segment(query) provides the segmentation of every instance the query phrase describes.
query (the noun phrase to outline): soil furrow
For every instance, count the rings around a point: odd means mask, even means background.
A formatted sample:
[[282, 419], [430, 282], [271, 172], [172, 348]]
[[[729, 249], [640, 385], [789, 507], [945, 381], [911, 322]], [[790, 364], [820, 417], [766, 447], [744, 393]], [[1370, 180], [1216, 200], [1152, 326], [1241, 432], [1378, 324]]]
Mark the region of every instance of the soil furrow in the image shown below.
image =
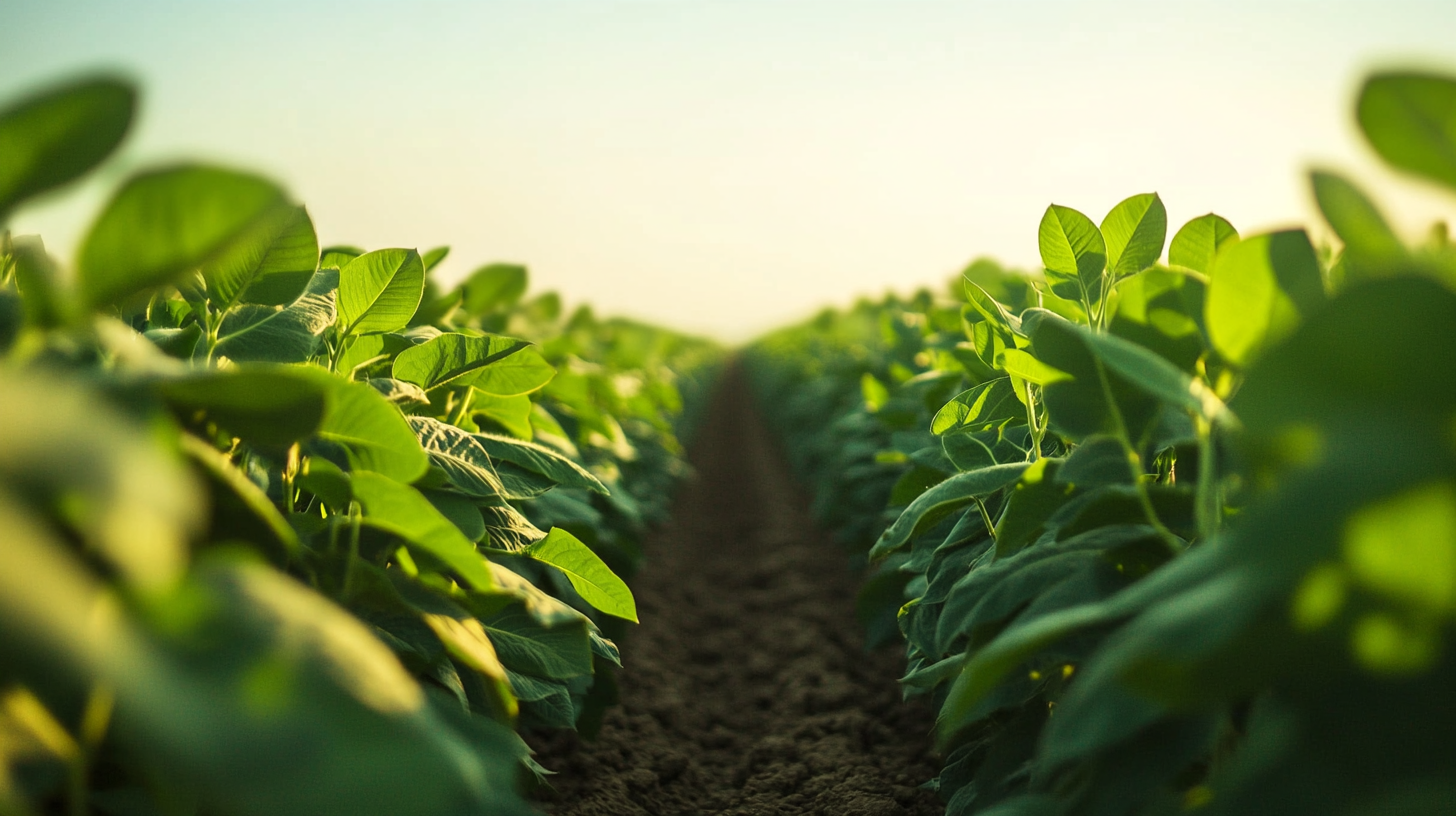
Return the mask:
[[876, 816], [941, 813], [938, 799], [916, 787], [937, 772], [930, 751], [931, 718], [923, 707], [901, 703], [896, 681], [903, 663], [896, 649], [866, 654], [852, 612], [856, 583], [843, 552], [813, 527], [803, 498], [759, 417], [741, 374], [734, 370], [725, 377], [690, 452], [696, 475], [677, 495], [673, 520], [650, 541], [649, 564], [634, 584], [643, 623], [623, 643], [622, 705], [610, 711], [595, 743], [565, 733], [532, 737], [542, 764], [559, 772], [543, 805], [554, 816], [718, 814]]

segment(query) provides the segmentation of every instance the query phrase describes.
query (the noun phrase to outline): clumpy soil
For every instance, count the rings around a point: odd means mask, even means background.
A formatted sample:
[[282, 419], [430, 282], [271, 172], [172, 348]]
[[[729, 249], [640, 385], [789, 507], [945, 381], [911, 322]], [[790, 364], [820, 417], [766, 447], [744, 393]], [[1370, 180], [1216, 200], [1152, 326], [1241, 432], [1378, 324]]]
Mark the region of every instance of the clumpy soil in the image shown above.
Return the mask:
[[642, 624], [621, 643], [625, 668], [620, 677], [622, 705], [609, 712], [597, 741], [589, 743], [568, 732], [530, 735], [541, 764], [558, 772], [540, 804], [552, 816], [676, 815], [683, 814], [886, 816], [927, 816], [944, 812], [936, 796], [917, 788], [938, 771], [930, 751], [932, 719], [923, 706], [902, 703], [896, 682], [903, 665], [898, 649], [866, 654], [852, 611], [856, 585], [844, 552], [813, 527], [803, 498], [755, 409], [742, 374], [730, 369], [700, 429], [690, 457], [697, 473], [677, 494], [673, 520], [649, 544], [649, 564], [634, 584]]

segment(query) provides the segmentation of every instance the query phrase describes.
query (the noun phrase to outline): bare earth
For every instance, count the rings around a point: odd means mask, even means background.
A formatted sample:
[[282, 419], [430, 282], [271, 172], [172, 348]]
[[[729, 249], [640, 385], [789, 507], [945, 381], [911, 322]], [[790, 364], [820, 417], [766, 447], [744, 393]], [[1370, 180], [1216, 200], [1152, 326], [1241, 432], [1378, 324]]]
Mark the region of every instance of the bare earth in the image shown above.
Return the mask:
[[553, 816], [718, 814], [860, 816], [927, 816], [944, 812], [935, 796], [916, 788], [937, 772], [930, 750], [931, 718], [924, 707], [901, 703], [896, 681], [903, 664], [897, 648], [866, 654], [852, 612], [856, 583], [843, 552], [812, 526], [804, 500], [767, 433], [740, 374], [733, 370], [725, 378], [690, 453], [697, 475], [677, 495], [673, 521], [649, 543], [649, 565], [634, 583], [642, 624], [624, 640], [621, 706], [609, 712], [597, 742], [585, 742], [568, 733], [531, 736], [543, 765], [559, 772], [541, 804]]

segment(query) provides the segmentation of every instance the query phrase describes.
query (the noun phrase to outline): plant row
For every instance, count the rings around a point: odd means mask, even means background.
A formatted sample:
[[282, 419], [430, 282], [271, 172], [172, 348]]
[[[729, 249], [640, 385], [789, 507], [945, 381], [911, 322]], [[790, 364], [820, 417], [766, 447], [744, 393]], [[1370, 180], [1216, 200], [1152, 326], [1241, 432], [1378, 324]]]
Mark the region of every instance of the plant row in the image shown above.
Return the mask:
[[[1302, 229], [1242, 235], [1212, 213], [1184, 224], [1168, 243], [1165, 207], [1154, 193], [1119, 202], [1099, 224], [1068, 206], [1049, 206], [1037, 232], [1044, 271], [1029, 276], [977, 261], [951, 291], [864, 302], [769, 336], [750, 349], [748, 365], [762, 404], [813, 496], [817, 515], [872, 565], [857, 604], [873, 643], [903, 638], [908, 658], [904, 692], [933, 704], [945, 767], [934, 782], [952, 814], [1431, 814], [1448, 813], [1456, 788], [1456, 354], [1456, 252], [1441, 224], [1418, 246], [1404, 244], [1368, 197], [1340, 174], [1311, 173], [1313, 197], [1343, 248], [1319, 252]], [[1384, 73], [1370, 77], [1360, 92], [1356, 117], [1371, 147], [1394, 168], [1456, 190], [1456, 80], [1417, 73]]]
[[[430, 276], [449, 250], [320, 248], [309, 213], [272, 180], [226, 168], [190, 163], [146, 169], [125, 179], [96, 217], [68, 267], [49, 255], [38, 237], [3, 234], [0, 262], [0, 814], [446, 814], [530, 812], [519, 790], [535, 766], [517, 727], [595, 728], [614, 695], [615, 637], [637, 613], [625, 578], [638, 566], [643, 531], [662, 519], [671, 486], [686, 470], [678, 435], [701, 399], [720, 353], [709, 343], [628, 321], [599, 319], [586, 307], [567, 313], [554, 293], [528, 298], [524, 268], [489, 264], [448, 290]], [[0, 111], [0, 228], [19, 203], [85, 175], [118, 147], [132, 122], [137, 94], [127, 83], [96, 77], [45, 90]]]

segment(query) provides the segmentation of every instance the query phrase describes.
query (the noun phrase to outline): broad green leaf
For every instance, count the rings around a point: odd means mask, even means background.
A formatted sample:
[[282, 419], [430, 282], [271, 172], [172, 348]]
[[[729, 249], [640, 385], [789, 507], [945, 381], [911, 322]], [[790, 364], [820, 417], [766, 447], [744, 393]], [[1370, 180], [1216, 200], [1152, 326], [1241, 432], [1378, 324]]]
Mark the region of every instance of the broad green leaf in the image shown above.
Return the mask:
[[1382, 426], [1407, 430], [1412, 423], [1447, 428], [1456, 412], [1456, 380], [1443, 374], [1456, 369], [1456, 336], [1449, 327], [1456, 326], [1456, 294], [1438, 282], [1416, 277], [1400, 277], [1360, 283], [1345, 290], [1309, 320], [1279, 348], [1257, 361], [1237, 395], [1239, 413], [1249, 431], [1270, 439], [1294, 425], [1336, 426], [1346, 416], [1383, 416]]
[[428, 396], [424, 390], [413, 384], [390, 378], [370, 378], [367, 383], [392, 403], [402, 408], [414, 408], [429, 405], [430, 401]]
[[417, 490], [377, 473], [356, 472], [350, 477], [354, 496], [364, 508], [366, 522], [400, 536], [454, 571], [478, 590], [490, 589], [494, 584], [484, 558], [469, 540]]
[[288, 304], [301, 296], [312, 278], [318, 265], [318, 244], [312, 221], [304, 207], [292, 207], [279, 210], [258, 222], [201, 269], [209, 297], [216, 309], [223, 310], [237, 302], [276, 305]]
[[184, 274], [217, 259], [236, 239], [292, 208], [280, 187], [258, 176], [203, 165], [182, 165], [142, 172], [130, 178], [112, 198], [85, 236], [78, 254], [77, 283], [84, 300], [93, 307], [114, 305], [143, 290], [177, 281]]
[[1109, 369], [1140, 390], [1173, 406], [1213, 421], [1233, 421], [1224, 403], [1200, 380], [1195, 379], [1161, 356], [1143, 347], [1113, 335], [1095, 332], [1072, 324], [1092, 353]]
[[423, 495], [471, 541], [478, 542], [486, 537], [487, 531], [481, 512], [472, 499], [453, 492], [438, 490], [422, 490]]
[[396, 331], [405, 328], [418, 307], [424, 291], [425, 270], [421, 259], [416, 250], [384, 249], [363, 254], [351, 260], [339, 270], [338, 306], [341, 335]]
[[1024, 407], [1017, 399], [1010, 379], [1006, 377], [999, 377], [960, 393], [938, 411], [931, 423], [931, 432], [937, 435], [960, 432], [980, 432], [1008, 423], [1025, 422], [1026, 415]]
[[[1141, 445], [1158, 421], [1160, 403], [1108, 372], [1087, 345], [1085, 328], [1045, 310], [1029, 308], [1022, 317], [1032, 340], [1032, 348], [1037, 358], [1071, 376], [1043, 385], [1042, 396], [1052, 428], [1074, 440], [1096, 433], [1116, 433], [1118, 426], [1125, 427], [1135, 445]], [[1109, 389], [1116, 405], [1108, 404]]]
[[334, 370], [346, 378], [357, 374], [356, 369], [384, 362], [390, 351], [386, 348], [389, 335], [379, 334], [368, 335], [355, 335], [345, 340], [345, 349], [335, 362]]
[[472, 435], [490, 457], [498, 462], [508, 462], [545, 477], [560, 486], [570, 488], [581, 488], [605, 495], [609, 494], [607, 488], [593, 475], [582, 466], [556, 452], [535, 443], [486, 433]]
[[1167, 219], [1165, 207], [1156, 193], [1135, 195], [1117, 204], [1102, 221], [1100, 231], [1105, 241], [1107, 266], [1114, 280], [1139, 272], [1153, 265], [1161, 257], [1167, 233]]
[[527, 289], [527, 271], [523, 266], [508, 264], [491, 264], [475, 270], [462, 286], [463, 292], [463, 307], [468, 314], [478, 316], [502, 307], [509, 307], [519, 300]]
[[1191, 220], [1181, 227], [1170, 244], [1168, 256], [1170, 265], [1179, 266], [1205, 274], [1211, 274], [1214, 261], [1220, 249], [1230, 240], [1238, 240], [1239, 234], [1227, 220], [1213, 213], [1209, 213]]
[[1054, 204], [1049, 206], [1040, 224], [1038, 238], [1041, 256], [1053, 292], [1063, 298], [1085, 304], [1094, 309], [1102, 297], [1103, 272], [1107, 262], [1107, 249], [1102, 235], [1095, 224], [1083, 214], [1073, 209]]
[[354, 259], [364, 254], [364, 250], [358, 247], [350, 245], [336, 245], [320, 249], [320, 267], [340, 269]]
[[339, 448], [353, 471], [371, 471], [404, 483], [413, 482], [426, 472], [430, 460], [402, 413], [367, 384], [348, 382], [318, 370], [312, 370], [314, 377], [329, 387], [328, 407], [315, 437], [326, 450]]
[[503, 496], [505, 491], [487, 452], [470, 433], [432, 418], [413, 416], [407, 420], [433, 464], [443, 470], [454, 487], [470, 496], [487, 499], [495, 499]]
[[4, 223], [11, 210], [21, 201], [65, 184], [83, 175], [112, 153], [128, 132], [136, 106], [136, 89], [128, 82], [110, 77], [91, 77], [72, 81], [37, 92], [0, 111], [0, 175], [0, 224]]
[[1205, 319], [1213, 345], [1228, 360], [1239, 365], [1247, 365], [1262, 351], [1290, 334], [1302, 318], [1316, 311], [1324, 300], [1323, 284], [1318, 262], [1308, 238], [1302, 229], [1258, 235], [1226, 246], [1216, 258], [1207, 293]]
[[562, 571], [582, 598], [602, 612], [634, 622], [638, 621], [635, 602], [629, 587], [589, 548], [562, 528], [552, 528], [545, 538], [528, 546], [523, 554]]
[[501, 664], [491, 640], [480, 621], [463, 612], [461, 617], [435, 613], [425, 613], [420, 617], [445, 646], [450, 655], [461, 664], [491, 679], [507, 684], [505, 667]]
[[393, 362], [394, 378], [417, 384], [428, 392], [447, 385], [468, 386], [499, 396], [514, 396], [536, 390], [550, 381], [555, 370], [525, 341], [497, 335], [474, 336], [447, 332], [420, 345], [402, 351]]
[[1388, 162], [1398, 168], [1456, 189], [1456, 79], [1419, 72], [1381, 72], [1369, 77], [1360, 91], [1357, 107], [1357, 119], [1366, 137], [1377, 152]]
[[503, 664], [514, 671], [554, 679], [564, 679], [593, 673], [589, 622], [583, 617], [549, 626], [544, 625], [521, 605], [513, 604], [504, 610], [482, 620]]
[[969, 305], [990, 325], [995, 329], [1006, 347], [1015, 347], [1014, 335], [1020, 331], [1020, 321], [1008, 312], [1004, 306], [997, 301], [978, 284], [966, 278], [963, 286]]
[[296, 368], [264, 366], [225, 371], [216, 370], [202, 371], [177, 379], [159, 382], [156, 389], [185, 422], [200, 412], [206, 420], [253, 444], [276, 449], [284, 448], [312, 434], [318, 427], [324, 415], [327, 391], [315, 378], [300, 374]]
[[331, 462], [321, 457], [311, 456], [303, 458], [296, 481], [297, 485], [313, 493], [325, 502], [329, 507], [337, 512], [346, 512], [353, 496], [349, 476]]
[[314, 275], [303, 295], [288, 306], [281, 308], [252, 304], [241, 304], [226, 312], [220, 324], [218, 340], [212, 351], [212, 358], [227, 358], [235, 362], [260, 362], [295, 363], [308, 361], [318, 350], [323, 332], [335, 322], [335, 298], [337, 286], [337, 270], [323, 269]]
[[869, 554], [872, 560], [878, 560], [905, 545], [918, 532], [928, 526], [927, 519], [941, 519], [948, 513], [971, 502], [975, 498], [987, 496], [1015, 482], [1029, 466], [1024, 463], [1014, 463], [995, 466], [976, 471], [956, 474], [921, 494], [897, 517], [895, 521], [879, 538]]
[[1044, 525], [1054, 513], [1072, 498], [1075, 487], [1056, 478], [1061, 460], [1042, 459], [1027, 467], [1007, 494], [1005, 509], [997, 523], [995, 551], [998, 558], [1008, 557], [1033, 541], [1045, 530]]
[[1322, 214], [1345, 246], [1347, 261], [1354, 259], [1356, 271], [1367, 276], [1378, 271], [1368, 265], [1397, 265], [1405, 253], [1405, 248], [1374, 204], [1349, 180], [1334, 173], [1323, 171], [1311, 171], [1310, 179], [1313, 192]]
[[1018, 349], [1006, 349], [998, 355], [996, 362], [998, 368], [1015, 377], [1035, 385], [1044, 385], [1070, 379], [1071, 375], [1046, 364], [1029, 353]]
[[483, 417], [497, 424], [515, 437], [529, 441], [533, 434], [531, 422], [532, 402], [529, 396], [500, 397], [488, 394], [478, 393], [472, 405], [473, 416]]

